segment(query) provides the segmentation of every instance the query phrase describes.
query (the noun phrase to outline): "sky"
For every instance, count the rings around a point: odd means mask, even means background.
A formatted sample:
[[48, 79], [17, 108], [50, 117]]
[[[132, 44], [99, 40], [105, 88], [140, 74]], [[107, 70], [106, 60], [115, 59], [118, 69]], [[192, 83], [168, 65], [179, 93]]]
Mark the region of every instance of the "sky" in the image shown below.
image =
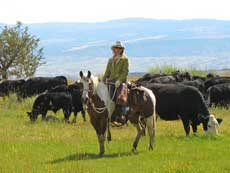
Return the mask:
[[213, 19], [230, 20], [230, 0], [0, 0], [0, 23], [15, 23], [16, 21], [20, 21], [24, 23], [58, 22], [97, 22], [123, 18], [136, 17], [159, 19], [195, 19], [204, 18]]

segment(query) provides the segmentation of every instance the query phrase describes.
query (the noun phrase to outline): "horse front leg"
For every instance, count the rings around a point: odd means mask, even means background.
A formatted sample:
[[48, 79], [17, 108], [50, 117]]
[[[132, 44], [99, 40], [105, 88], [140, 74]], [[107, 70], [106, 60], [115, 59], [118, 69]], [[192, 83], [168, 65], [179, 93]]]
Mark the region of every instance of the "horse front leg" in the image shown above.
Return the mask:
[[138, 144], [141, 137], [143, 133], [144, 128], [143, 130], [141, 126], [139, 123], [139, 122], [136, 124], [133, 125], [135, 126], [137, 130], [137, 134], [133, 144], [132, 152], [135, 152], [137, 149]]
[[99, 145], [99, 149], [100, 151], [99, 156], [103, 156], [105, 152], [105, 145], [104, 147], [105, 139], [105, 134], [97, 134], [98, 138]]
[[111, 135], [110, 128], [110, 124], [112, 115], [115, 110], [115, 103], [113, 102], [111, 102], [109, 106], [108, 112], [107, 125], [107, 140], [110, 141], [112, 140]]

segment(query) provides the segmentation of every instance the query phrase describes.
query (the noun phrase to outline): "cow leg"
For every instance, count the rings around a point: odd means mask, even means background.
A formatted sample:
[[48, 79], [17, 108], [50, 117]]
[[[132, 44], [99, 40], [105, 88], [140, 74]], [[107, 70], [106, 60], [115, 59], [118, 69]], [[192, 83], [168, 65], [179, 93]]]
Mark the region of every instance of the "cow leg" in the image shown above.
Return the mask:
[[133, 125], [135, 126], [137, 130], [137, 134], [133, 144], [132, 152], [135, 152], [137, 148], [138, 144], [143, 132], [141, 131], [143, 130], [140, 125], [139, 123]]
[[76, 123], [77, 115], [79, 113], [75, 112], [74, 113], [74, 118], [72, 122], [72, 123]]
[[156, 117], [152, 116], [149, 116], [151, 117], [146, 118], [146, 125], [148, 130], [149, 138], [149, 150], [153, 150], [154, 145], [155, 133], [155, 124], [156, 126], [154, 118]]
[[65, 122], [69, 123], [69, 119], [71, 112], [71, 111], [67, 109], [63, 109], [63, 111]]
[[194, 122], [191, 124], [193, 131], [193, 133], [196, 133], [197, 131], [197, 126]]
[[185, 132], [186, 132], [186, 136], [189, 136], [190, 129], [189, 120], [188, 118], [184, 118], [183, 116], [182, 120]]
[[46, 117], [48, 111], [46, 109], [42, 114], [42, 121], [45, 121]]

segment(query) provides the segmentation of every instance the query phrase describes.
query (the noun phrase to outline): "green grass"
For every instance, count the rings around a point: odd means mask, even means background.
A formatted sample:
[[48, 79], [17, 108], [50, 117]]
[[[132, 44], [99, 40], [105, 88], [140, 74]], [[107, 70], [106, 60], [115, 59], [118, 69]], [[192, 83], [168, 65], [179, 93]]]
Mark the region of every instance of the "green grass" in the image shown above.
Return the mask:
[[[0, 172], [3, 173], [7, 172], [12, 173], [16, 172], [21, 173], [27, 172], [30, 173], [36, 172], [43, 173], [49, 172], [60, 173], [64, 172], [67, 173], [74, 172], [78, 173], [85, 172], [95, 173], [112, 172], [116, 173], [125, 172], [137, 173], [142, 172], [153, 172], [168, 173], [175, 172], [179, 173], [202, 172], [215, 173], [230, 172], [230, 110], [214, 109], [210, 111], [224, 119], [223, 123], [220, 128], [220, 135], [216, 137], [204, 134], [200, 126], [196, 137], [192, 134], [186, 138], [180, 121], [168, 122], [159, 120], [157, 123], [156, 144], [154, 151], [148, 151], [148, 137], [143, 137], [140, 141], [137, 154], [131, 153], [131, 148], [136, 132], [133, 126], [118, 128], [112, 128], [112, 135], [113, 139], [111, 143], [106, 142], [106, 150], [105, 157], [97, 157], [98, 151], [98, 145], [96, 136], [94, 130], [89, 122], [84, 123], [79, 115], [77, 124], [66, 124], [62, 122], [56, 123], [45, 123], [39, 118], [35, 124], [31, 124], [25, 112], [30, 110], [34, 99], [28, 99], [21, 103], [17, 103], [13, 97], [9, 98], [4, 101], [0, 99]], [[61, 119], [63, 116], [61, 112], [56, 115]]]
[[195, 68], [185, 69], [181, 68], [171, 65], [164, 65], [162, 66], [155, 66], [149, 69], [148, 72], [148, 73], [152, 74], [161, 73], [165, 73], [170, 75], [174, 72], [178, 70], [180, 70], [182, 72], [188, 71], [189, 72], [193, 75], [204, 76], [205, 76], [209, 73], [208, 72], [200, 70]]

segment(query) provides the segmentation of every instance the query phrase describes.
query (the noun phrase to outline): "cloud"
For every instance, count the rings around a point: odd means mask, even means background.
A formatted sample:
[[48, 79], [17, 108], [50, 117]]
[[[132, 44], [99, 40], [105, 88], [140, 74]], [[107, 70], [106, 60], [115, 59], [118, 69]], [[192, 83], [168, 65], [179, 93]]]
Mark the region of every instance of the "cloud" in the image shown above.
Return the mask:
[[64, 51], [64, 52], [68, 52], [77, 51], [85, 49], [92, 47], [102, 46], [106, 45], [106, 41], [104, 40], [97, 40], [99, 41], [94, 41], [88, 42], [79, 46], [73, 47]]
[[157, 35], [155, 36], [143, 37], [127, 40], [125, 40], [124, 43], [132, 43], [141, 41], [150, 40], [157, 40], [168, 37], [165, 35]]

